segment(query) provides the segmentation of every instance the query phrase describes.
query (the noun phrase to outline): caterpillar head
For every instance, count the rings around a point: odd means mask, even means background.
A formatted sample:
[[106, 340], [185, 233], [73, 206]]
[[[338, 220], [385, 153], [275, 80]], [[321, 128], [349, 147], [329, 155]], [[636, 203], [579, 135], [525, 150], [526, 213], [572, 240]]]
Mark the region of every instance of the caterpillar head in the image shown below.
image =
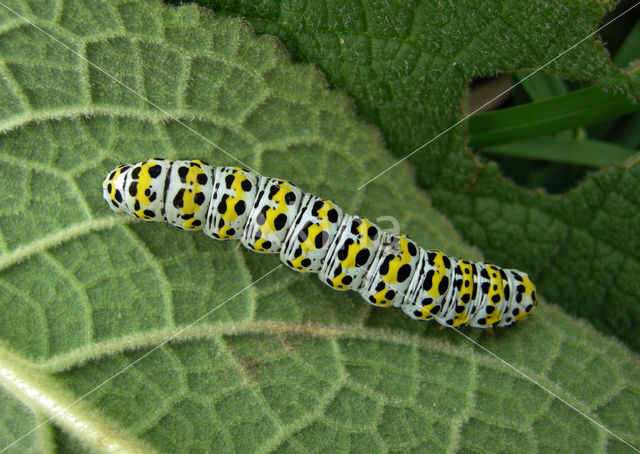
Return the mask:
[[103, 182], [102, 187], [103, 197], [111, 209], [117, 212], [126, 212], [125, 208], [125, 197], [124, 186], [130, 166], [118, 166], [107, 174]]

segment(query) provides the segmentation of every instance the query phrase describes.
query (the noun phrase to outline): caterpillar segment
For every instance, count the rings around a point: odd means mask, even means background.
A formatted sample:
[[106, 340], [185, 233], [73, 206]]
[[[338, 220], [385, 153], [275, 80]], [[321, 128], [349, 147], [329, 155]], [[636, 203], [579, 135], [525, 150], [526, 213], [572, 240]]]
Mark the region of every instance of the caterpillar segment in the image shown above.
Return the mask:
[[213, 192], [213, 185], [214, 177], [212, 168], [199, 161], [191, 161], [182, 165], [171, 165], [167, 175], [168, 181], [172, 182], [164, 187], [166, 202], [164, 208], [164, 214], [168, 223], [186, 230], [200, 230], [205, 223], [211, 196]]
[[363, 285], [369, 269], [381, 244], [383, 232], [376, 226], [368, 220], [346, 214], [331, 246], [330, 246], [319, 274], [319, 278], [327, 285], [337, 290], [360, 289]]
[[204, 233], [212, 238], [221, 240], [232, 239], [241, 239], [245, 225], [258, 193], [258, 176], [236, 167], [217, 167], [214, 173], [214, 188], [207, 216]]
[[369, 220], [346, 213], [334, 203], [305, 192], [287, 181], [265, 177], [237, 167], [213, 167], [201, 161], [175, 161], [154, 158], [136, 164], [120, 166], [109, 172], [103, 183], [103, 196], [111, 209], [149, 221], [164, 221], [186, 230], [202, 230], [206, 235], [218, 240], [237, 239], [248, 249], [262, 253], [278, 253], [282, 262], [296, 271], [316, 273], [325, 284], [336, 290], [355, 290], [371, 305], [383, 307], [400, 307], [408, 317], [417, 320], [435, 320], [443, 326], [486, 328], [510, 326], [528, 317], [536, 308], [536, 293], [534, 285], [526, 273], [489, 264], [448, 257], [440, 251], [423, 249], [405, 235], [386, 233]]
[[262, 253], [280, 253], [286, 235], [298, 211], [302, 198], [303, 192], [291, 183], [281, 180], [264, 177], [260, 177], [260, 183], [258, 194], [243, 230], [241, 242], [248, 249]]
[[419, 247], [412, 241], [404, 235], [395, 235], [385, 234], [382, 243], [377, 252], [365, 284], [360, 290], [361, 296], [371, 304], [383, 307], [401, 307], [407, 300], [406, 296], [419, 258]]
[[324, 260], [327, 255], [329, 247], [333, 243], [338, 231], [339, 226], [344, 216], [342, 209], [331, 202], [310, 194], [305, 194], [299, 211], [288, 232], [283, 247], [280, 252], [280, 260], [295, 271], [320, 273]]

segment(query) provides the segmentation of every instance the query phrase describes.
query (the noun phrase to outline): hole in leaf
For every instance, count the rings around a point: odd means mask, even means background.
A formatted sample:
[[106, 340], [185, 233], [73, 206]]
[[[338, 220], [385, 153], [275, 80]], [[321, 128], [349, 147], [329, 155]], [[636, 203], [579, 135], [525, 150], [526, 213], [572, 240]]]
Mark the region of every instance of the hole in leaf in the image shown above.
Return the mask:
[[[637, 106], [621, 95], [609, 94], [587, 83], [567, 81], [558, 76], [541, 71], [524, 71], [476, 80], [470, 85], [467, 113], [475, 113], [468, 121], [468, 143], [475, 152], [498, 163], [503, 174], [520, 185], [531, 189], [540, 188], [549, 193], [563, 193], [576, 186], [589, 173], [611, 162], [623, 162], [637, 151], [640, 144], [640, 114]], [[610, 44], [614, 60], [624, 53], [622, 60], [636, 59], [640, 65], [640, 25], [636, 24], [640, 12], [640, 7], [614, 21], [603, 30], [603, 40]], [[606, 23], [628, 9], [632, 2], [624, 2], [601, 22]]]

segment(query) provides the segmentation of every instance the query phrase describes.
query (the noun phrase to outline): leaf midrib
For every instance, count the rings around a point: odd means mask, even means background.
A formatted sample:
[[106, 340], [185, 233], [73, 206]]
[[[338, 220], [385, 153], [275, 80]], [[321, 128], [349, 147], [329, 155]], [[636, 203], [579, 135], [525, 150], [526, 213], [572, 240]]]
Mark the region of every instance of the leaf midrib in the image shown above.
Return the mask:
[[[95, 344], [39, 363], [28, 362], [11, 354], [0, 355], [0, 363], [7, 357], [12, 358], [13, 363], [18, 365], [16, 370], [26, 371], [27, 378], [31, 373], [48, 379], [46, 375], [62, 372], [80, 366], [89, 361], [93, 361], [119, 353], [156, 346], [174, 335], [173, 341], [218, 340], [224, 336], [259, 335], [294, 335], [318, 337], [333, 341], [351, 338], [368, 339], [405, 345], [420, 350], [432, 350], [465, 360], [469, 360], [469, 348], [452, 345], [445, 340], [428, 339], [412, 335], [394, 333], [389, 330], [347, 326], [331, 327], [307, 324], [253, 321], [245, 323], [230, 322], [218, 323], [214, 325], [200, 324], [180, 334], [179, 328], [156, 330], [116, 339], [112, 341]], [[591, 413], [604, 402], [590, 404], [580, 401], [576, 396], [552, 382], [547, 376], [558, 353], [557, 348], [552, 357], [540, 371], [531, 370], [525, 366], [519, 365], [519, 369], [533, 379], [581, 409]], [[479, 365], [490, 368], [501, 367], [492, 357], [482, 355], [473, 355], [474, 375]], [[545, 315], [564, 316], [554, 307], [545, 305], [543, 311], [549, 314], [540, 314], [539, 323], [552, 324]], [[520, 375], [506, 367], [502, 373], [521, 379]], [[270, 446], [275, 447], [285, 433], [281, 433], [271, 441]], [[299, 424], [281, 426], [288, 433], [289, 429], [294, 430]], [[610, 395], [605, 401], [617, 394], [619, 390], [612, 387]], [[626, 384], [624, 377], [620, 377], [617, 388]], [[19, 398], [21, 397], [9, 385], [7, 389]], [[561, 344], [564, 339], [558, 338], [555, 344]], [[470, 412], [475, 407], [470, 400]], [[595, 354], [605, 354], [599, 350]], [[553, 400], [549, 395], [549, 402]]]
[[[310, 323], [255, 321], [240, 322], [230, 321], [211, 323], [203, 322], [188, 328], [178, 326], [149, 330], [143, 333], [123, 336], [107, 341], [95, 343], [68, 353], [58, 355], [48, 359], [33, 362], [32, 366], [40, 371], [48, 373], [59, 373], [98, 359], [129, 351], [155, 347], [169, 339], [173, 342], [180, 342], [210, 339], [211, 340], [226, 336], [261, 335], [294, 336], [305, 336], [326, 339], [344, 339], [348, 338], [387, 342], [445, 353], [460, 359], [469, 360], [469, 347], [453, 345], [445, 339], [437, 339], [402, 333], [392, 330], [350, 325], [326, 326]], [[495, 367], [497, 361], [486, 355], [477, 355], [476, 361], [478, 365]], [[561, 314], [555, 307], [545, 305], [543, 311], [557, 315]], [[475, 332], [466, 335], [474, 342], [476, 337], [484, 334], [473, 330]], [[537, 323], [549, 324], [544, 315], [539, 315]], [[555, 358], [550, 358], [543, 370], [548, 370]], [[592, 353], [603, 354], [599, 350]], [[530, 370], [530, 374], [539, 374]]]
[[[66, 390], [28, 363], [4, 348], [0, 345], [0, 383], [5, 391], [34, 411], [43, 416], [46, 420], [31, 430], [37, 430], [51, 420], [81, 440], [85, 444], [100, 452], [113, 453], [149, 453], [155, 451], [135, 437], [131, 436], [126, 430], [117, 426], [111, 421], [105, 419], [94, 410], [91, 405], [80, 401]], [[16, 446], [20, 444], [20, 438], [16, 440]], [[30, 432], [21, 436], [27, 436]]]

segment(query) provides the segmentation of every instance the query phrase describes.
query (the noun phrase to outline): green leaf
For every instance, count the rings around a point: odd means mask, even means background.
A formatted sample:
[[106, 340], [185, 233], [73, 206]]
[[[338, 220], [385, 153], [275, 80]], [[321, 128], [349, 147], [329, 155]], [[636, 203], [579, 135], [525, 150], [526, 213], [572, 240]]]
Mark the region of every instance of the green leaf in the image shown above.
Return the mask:
[[623, 67], [628, 65], [634, 61], [640, 59], [640, 53], [638, 49], [640, 45], [640, 22], [637, 22], [625, 40], [615, 56], [614, 61], [618, 66]]
[[[592, 0], [533, 2], [502, 1], [408, 2], [308, 2], [200, 0], [219, 14], [242, 16], [257, 32], [277, 35], [297, 61], [314, 63], [325, 73], [331, 85], [345, 90], [354, 100], [360, 116], [379, 127], [390, 150], [398, 159], [429, 143], [409, 159], [416, 167], [417, 181], [428, 190], [435, 207], [445, 213], [468, 242], [479, 247], [489, 260], [528, 270], [540, 283], [539, 291], [573, 312], [587, 318], [605, 332], [617, 335], [636, 351], [640, 351], [640, 337], [633, 328], [640, 323], [640, 280], [624, 278], [640, 269], [640, 249], [635, 236], [623, 234], [623, 242], [610, 232], [637, 232], [640, 228], [640, 211], [635, 195], [640, 187], [634, 164], [615, 170], [608, 168], [592, 174], [590, 188], [603, 188], [596, 199], [610, 203], [607, 217], [597, 210], [597, 204], [585, 203], [579, 190], [561, 197], [532, 194], [504, 180], [493, 166], [484, 164], [465, 149], [464, 124], [455, 127], [463, 118], [467, 83], [474, 78], [539, 68], [572, 80], [590, 82], [609, 94], [623, 94], [638, 102], [640, 98], [640, 80], [636, 66], [626, 73], [612, 63], [603, 45], [594, 34], [615, 3]], [[367, 167], [367, 176], [372, 179], [387, 167]], [[595, 218], [600, 226], [595, 230], [590, 227]], [[576, 211], [580, 217], [565, 216]], [[611, 16], [623, 14], [623, 8]], [[571, 240], [586, 237], [587, 241]]]
[[615, 142], [625, 147], [637, 149], [640, 147], [640, 114], [635, 114], [623, 119], [615, 131]]
[[568, 90], [565, 83], [560, 77], [540, 71], [536, 72], [527, 70], [517, 72], [514, 74], [532, 101], [539, 101], [567, 94]]
[[[152, 1], [85, 2], [12, 2], [10, 7], [42, 30], [0, 7], [0, 96], [3, 100], [0, 127], [0, 366], [0, 449], [12, 445], [6, 452], [338, 452], [439, 451], [500, 449], [511, 452], [630, 449], [624, 442], [639, 445], [639, 358], [544, 301], [534, 317], [511, 330], [501, 330], [495, 338], [474, 330], [438, 333], [436, 325], [413, 322], [396, 310], [373, 309], [356, 294], [333, 292], [315, 278], [280, 268], [253, 284], [279, 264], [275, 256], [263, 256], [162, 224], [144, 223], [111, 213], [101, 197], [101, 180], [114, 165], [155, 156], [204, 159], [216, 165], [235, 164], [225, 150], [264, 174], [292, 179], [305, 190], [333, 199], [348, 211], [369, 216], [394, 215], [405, 231], [426, 247], [436, 246], [453, 255], [479, 259], [415, 185], [409, 168], [402, 164], [358, 193], [371, 170], [393, 164], [376, 129], [358, 120], [346, 96], [329, 89], [315, 67], [292, 65], [275, 39], [253, 36], [243, 21], [217, 18], [194, 6], [169, 8]], [[487, 352], [484, 347], [612, 432], [601, 428]], [[128, 87], [164, 109], [160, 112]]]

